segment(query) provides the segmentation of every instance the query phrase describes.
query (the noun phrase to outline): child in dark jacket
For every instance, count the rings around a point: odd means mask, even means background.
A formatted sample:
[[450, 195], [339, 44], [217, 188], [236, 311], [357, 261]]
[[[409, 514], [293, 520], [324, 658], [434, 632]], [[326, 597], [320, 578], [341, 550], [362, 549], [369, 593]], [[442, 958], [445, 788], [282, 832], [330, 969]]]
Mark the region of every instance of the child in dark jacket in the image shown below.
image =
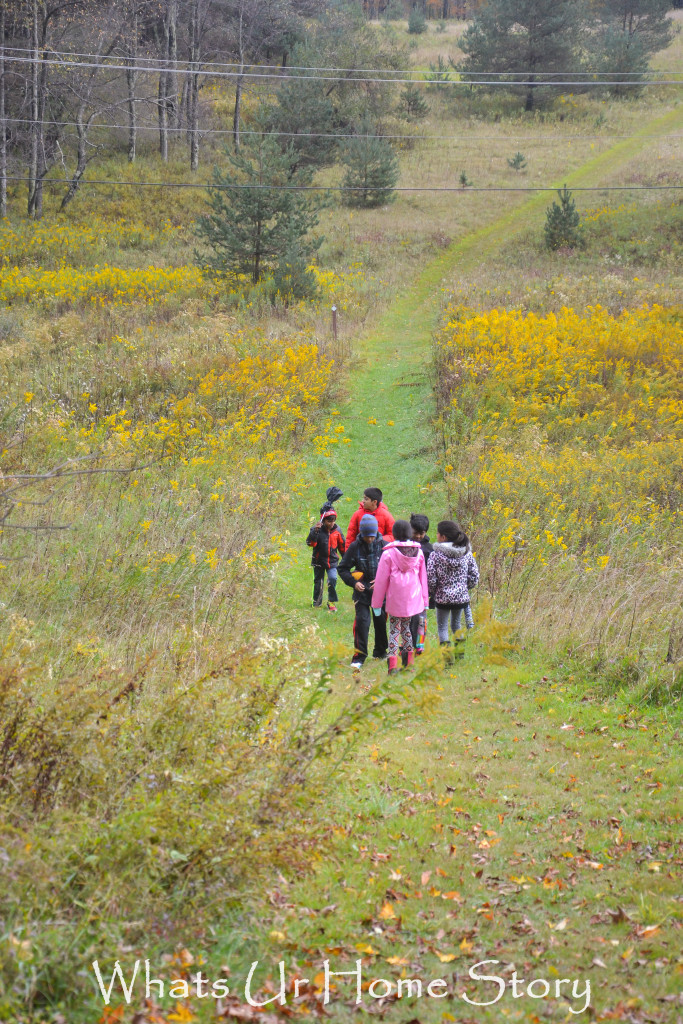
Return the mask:
[[320, 607], [322, 603], [323, 584], [327, 573], [328, 599], [327, 607], [330, 612], [337, 612], [337, 594], [336, 588], [337, 578], [337, 568], [340, 552], [344, 554], [346, 546], [344, 536], [338, 528], [336, 512], [331, 508], [323, 512], [319, 523], [311, 527], [306, 542], [313, 549], [311, 563], [314, 570], [313, 607]]
[[358, 539], [349, 544], [339, 567], [339, 574], [344, 583], [353, 588], [353, 599], [355, 607], [355, 615], [353, 628], [354, 640], [354, 652], [351, 665], [354, 669], [362, 667], [368, 655], [368, 639], [371, 619], [374, 627], [374, 641], [373, 658], [386, 658], [388, 643], [385, 612], [379, 608], [377, 616], [372, 614], [371, 606], [374, 584], [380, 559], [385, 546], [384, 540], [379, 532], [376, 517], [366, 514], [360, 519]]
[[461, 615], [464, 610], [467, 628], [471, 629], [474, 625], [470, 604], [469, 591], [479, 582], [479, 571], [470, 547], [468, 538], [459, 525], [452, 521], [441, 521], [437, 527], [437, 539], [427, 565], [427, 572], [430, 594], [436, 604], [438, 637], [442, 644], [449, 643], [448, 626], [450, 617], [452, 633], [460, 628]]
[[[410, 525], [412, 529], [412, 539], [420, 544], [426, 565], [433, 549], [427, 532], [429, 528], [429, 518], [424, 514], [418, 514], [412, 513], [410, 519]], [[410, 630], [416, 655], [423, 654], [427, 623], [426, 613], [422, 612], [411, 617]], [[434, 607], [433, 599], [430, 599], [429, 607]]]

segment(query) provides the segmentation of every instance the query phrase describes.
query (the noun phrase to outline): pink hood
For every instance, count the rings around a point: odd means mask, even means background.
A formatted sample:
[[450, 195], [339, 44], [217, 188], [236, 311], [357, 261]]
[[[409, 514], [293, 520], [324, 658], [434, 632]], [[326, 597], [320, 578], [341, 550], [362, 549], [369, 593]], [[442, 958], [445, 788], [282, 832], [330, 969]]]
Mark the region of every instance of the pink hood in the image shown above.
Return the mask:
[[[419, 544], [412, 541], [390, 542], [382, 552], [373, 589], [372, 606], [380, 609], [385, 600], [387, 614], [397, 617], [410, 617], [421, 612], [428, 607], [429, 600], [425, 560]], [[417, 555], [406, 555], [399, 548], [410, 547], [417, 549]]]

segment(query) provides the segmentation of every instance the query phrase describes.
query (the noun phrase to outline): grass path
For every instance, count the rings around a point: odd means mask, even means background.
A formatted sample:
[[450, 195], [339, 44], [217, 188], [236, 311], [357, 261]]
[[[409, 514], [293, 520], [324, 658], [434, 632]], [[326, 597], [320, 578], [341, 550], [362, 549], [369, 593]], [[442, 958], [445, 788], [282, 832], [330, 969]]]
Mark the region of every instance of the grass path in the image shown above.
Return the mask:
[[[615, 705], [581, 701], [566, 678], [556, 677], [530, 655], [512, 669], [486, 665], [483, 653], [471, 648], [460, 667], [440, 670], [440, 704], [432, 713], [369, 743], [339, 780], [329, 816], [334, 836], [311, 878], [277, 882], [278, 899], [259, 939], [259, 956], [286, 957], [314, 971], [328, 955], [340, 971], [362, 956], [365, 980], [409, 976], [446, 979], [449, 997], [365, 1003], [390, 1021], [569, 1020], [585, 999], [554, 996], [556, 979], [577, 979], [577, 991], [592, 982], [591, 1008], [581, 1019], [597, 1019], [599, 1011], [621, 1021], [676, 1021], [681, 974], [680, 945], [680, 816], [680, 781], [674, 760], [678, 737], [664, 716], [644, 718]], [[441, 492], [433, 461], [432, 404], [427, 372], [431, 336], [441, 305], [443, 284], [493, 253], [519, 231], [541, 221], [549, 196], [540, 194], [446, 249], [358, 343], [360, 354], [337, 418], [349, 443], [338, 443], [332, 457], [312, 466], [308, 513], [315, 512], [329, 481], [343, 486], [348, 504], [340, 503], [340, 521], [344, 527], [364, 485], [381, 485], [394, 515], [426, 510], [433, 522], [439, 516]], [[683, 106], [566, 177], [568, 186], [598, 184], [621, 168], [649, 141], [643, 136], [683, 125]], [[471, 997], [482, 1002], [497, 995], [496, 984], [468, 981], [467, 969], [487, 957], [500, 962], [482, 973], [548, 980], [548, 998], [508, 992], [495, 1005], [474, 1007], [461, 999], [467, 981]], [[290, 614], [301, 622], [310, 619], [308, 574], [301, 567], [283, 576]], [[323, 619], [321, 635], [349, 648], [352, 609], [344, 592], [339, 615]], [[342, 983], [330, 1009], [333, 1019], [346, 1020], [358, 1014], [350, 984]], [[356, 685], [340, 670], [333, 683], [339, 695]], [[385, 667], [367, 666], [363, 680], [378, 681]]]

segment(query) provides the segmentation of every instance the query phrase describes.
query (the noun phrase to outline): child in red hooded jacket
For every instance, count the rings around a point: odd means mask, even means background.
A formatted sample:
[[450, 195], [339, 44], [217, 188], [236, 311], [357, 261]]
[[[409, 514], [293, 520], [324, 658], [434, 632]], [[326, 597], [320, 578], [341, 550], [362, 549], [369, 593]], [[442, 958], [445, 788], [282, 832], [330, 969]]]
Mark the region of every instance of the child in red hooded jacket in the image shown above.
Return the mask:
[[337, 567], [339, 560], [339, 554], [345, 553], [346, 545], [344, 536], [337, 526], [337, 515], [333, 507], [322, 512], [320, 522], [311, 527], [306, 541], [307, 545], [313, 549], [311, 563], [314, 569], [313, 608], [322, 606], [323, 584], [327, 573], [328, 597], [327, 607], [330, 612], [337, 612]]
[[363, 493], [363, 497], [359, 504], [359, 509], [352, 515], [347, 531], [346, 539], [348, 545], [354, 542], [358, 536], [361, 518], [366, 514], [370, 514], [377, 520], [378, 530], [385, 542], [393, 541], [392, 529], [394, 521], [387, 507], [382, 500], [382, 491], [378, 488], [368, 486]]

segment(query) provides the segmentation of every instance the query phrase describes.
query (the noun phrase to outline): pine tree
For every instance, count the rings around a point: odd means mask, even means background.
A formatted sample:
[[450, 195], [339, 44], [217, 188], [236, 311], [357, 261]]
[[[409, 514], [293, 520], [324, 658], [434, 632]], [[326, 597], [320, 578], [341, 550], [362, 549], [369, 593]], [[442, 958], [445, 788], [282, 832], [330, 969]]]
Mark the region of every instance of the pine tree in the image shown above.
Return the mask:
[[[580, 46], [586, 22], [585, 4], [580, 0], [488, 0], [478, 10], [459, 44], [466, 57], [459, 67], [465, 76], [471, 75], [472, 80], [492, 73], [511, 76], [500, 80], [510, 82], [510, 90], [524, 96], [526, 111], [535, 109], [539, 87], [538, 72], [552, 72], [560, 79], [567, 73], [580, 68]], [[524, 80], [522, 85], [513, 85], [515, 76]], [[543, 82], [549, 81], [544, 73]]]
[[635, 96], [642, 90], [622, 83], [638, 81], [649, 72], [649, 56], [667, 46], [673, 37], [676, 27], [668, 15], [671, 0], [598, 0], [596, 13], [603, 29], [593, 36], [594, 62], [598, 69], [609, 73], [610, 81], [617, 84], [610, 85], [609, 90], [613, 95]]
[[225, 150], [230, 167], [227, 172], [215, 167], [208, 198], [210, 212], [197, 221], [197, 235], [207, 246], [209, 251], [195, 254], [200, 265], [216, 275], [246, 274], [254, 285], [269, 271], [277, 270], [290, 257], [296, 242], [297, 260], [309, 262], [323, 239], [312, 240], [306, 236], [316, 224], [322, 203], [306, 191], [296, 191], [295, 187], [310, 185], [311, 173], [307, 168], [293, 169], [296, 158], [292, 151], [282, 152], [274, 139], [258, 139], [244, 144], [238, 154]]
[[[337, 141], [335, 135], [339, 127], [334, 105], [328, 93], [328, 83], [309, 76], [287, 79], [277, 92], [276, 103], [264, 102], [257, 120], [269, 131], [281, 132], [280, 143], [282, 149], [291, 147], [297, 156], [296, 166], [322, 167], [334, 163]], [[324, 57], [311, 46], [301, 44], [294, 47], [291, 57], [293, 66], [304, 67], [323, 66]]]
[[346, 173], [343, 180], [343, 187], [353, 191], [343, 192], [343, 201], [348, 206], [369, 208], [379, 206], [394, 199], [394, 189], [399, 177], [399, 167], [397, 158], [388, 140], [365, 134], [348, 139], [344, 145], [342, 152], [342, 161], [346, 168]]
[[508, 158], [507, 162], [509, 167], [516, 171], [520, 172], [527, 168], [527, 162], [525, 156], [519, 151], [517, 151], [513, 158]]
[[424, 12], [420, 9], [416, 7], [413, 7], [410, 12], [408, 22], [408, 34], [421, 34], [427, 31], [427, 24]]
[[423, 119], [429, 112], [429, 105], [422, 94], [420, 90], [416, 85], [408, 84], [401, 92], [398, 108], [399, 114], [406, 119], [415, 121]]
[[546, 247], [553, 250], [566, 246], [572, 248], [583, 245], [583, 233], [580, 223], [580, 217], [570, 192], [565, 185], [563, 189], [558, 191], [560, 203], [554, 202], [546, 211], [545, 237]]

